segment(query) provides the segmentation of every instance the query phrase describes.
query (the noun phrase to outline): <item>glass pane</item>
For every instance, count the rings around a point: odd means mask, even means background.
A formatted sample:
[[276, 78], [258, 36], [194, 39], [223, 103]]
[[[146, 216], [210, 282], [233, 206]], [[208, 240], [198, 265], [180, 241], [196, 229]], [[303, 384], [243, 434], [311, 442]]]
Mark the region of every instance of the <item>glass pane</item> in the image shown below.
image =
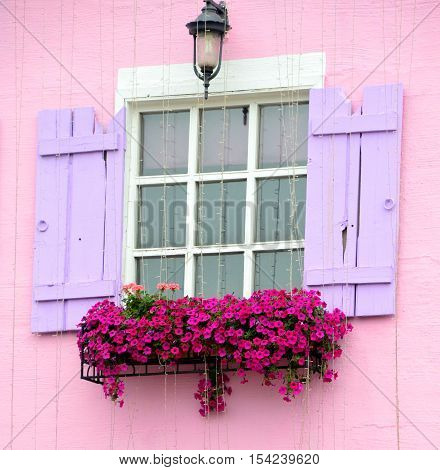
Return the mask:
[[177, 282], [180, 286], [180, 291], [176, 291], [175, 296], [178, 297], [183, 297], [184, 286], [185, 256], [179, 256], [177, 257], [157, 257], [137, 258], [137, 282], [145, 287], [148, 292], [152, 293], [156, 291], [156, 285], [160, 282]]
[[[286, 178], [271, 178], [257, 181], [257, 198], [258, 204], [257, 227], [257, 242], [275, 241], [304, 239], [305, 217], [306, 177]], [[294, 208], [291, 202], [296, 200], [296, 207]]]
[[146, 114], [142, 114], [143, 138], [143, 148], [140, 173], [142, 176], [151, 175], [176, 174], [187, 173], [188, 163], [189, 121], [190, 111], [181, 111], [177, 112], [170, 112]]
[[195, 290], [196, 296], [202, 296], [206, 298], [224, 296], [227, 292], [240, 297], [243, 291], [243, 253], [239, 254], [206, 255], [200, 256], [196, 256], [196, 281]]
[[259, 157], [259, 168], [264, 168], [281, 167], [299, 165], [306, 165], [307, 157], [308, 115], [308, 103], [294, 103], [292, 104], [262, 106], [260, 112], [260, 134]]
[[233, 181], [235, 182], [213, 183], [204, 183], [198, 185], [198, 202], [197, 215], [198, 219], [197, 228], [197, 245], [203, 245], [244, 243], [244, 230], [246, 198], [246, 181]]
[[186, 196], [186, 184], [178, 184], [172, 185], [144, 186], [140, 188], [140, 197], [137, 248], [176, 247], [185, 246], [186, 222], [186, 209], [187, 205]]
[[283, 289], [290, 290], [294, 287], [301, 288], [302, 284], [303, 258], [303, 250], [281, 251], [259, 252], [255, 253], [255, 283], [254, 290], [273, 289]]
[[211, 109], [201, 112], [200, 120], [201, 124], [200, 130], [199, 161], [199, 172], [205, 172], [223, 171], [229, 171], [246, 169], [247, 165], [248, 139], [248, 132], [247, 117], [248, 107], [243, 108]]

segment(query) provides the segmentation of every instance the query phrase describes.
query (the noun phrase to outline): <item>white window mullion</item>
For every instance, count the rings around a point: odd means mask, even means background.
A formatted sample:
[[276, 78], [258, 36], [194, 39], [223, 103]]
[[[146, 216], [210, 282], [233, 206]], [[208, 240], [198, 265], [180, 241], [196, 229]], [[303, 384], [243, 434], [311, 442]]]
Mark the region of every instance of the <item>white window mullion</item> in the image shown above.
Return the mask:
[[254, 251], [273, 251], [292, 250], [290, 249], [296, 250], [304, 248], [304, 240], [286, 240], [288, 241], [267, 242], [255, 243], [252, 247]]
[[292, 170], [294, 176], [306, 176], [307, 172], [306, 166], [296, 166], [294, 167], [282, 167], [278, 168], [258, 169], [255, 172], [255, 176], [258, 178], [266, 178], [287, 177], [292, 177]]
[[151, 186], [164, 185], [164, 184], [168, 186], [174, 184], [185, 184], [188, 177], [187, 175], [178, 174], [176, 175], [161, 175], [141, 176], [137, 176], [135, 179], [136, 184], [139, 186]]
[[243, 297], [249, 297], [254, 290], [254, 257], [252, 249], [246, 249], [244, 252], [244, 269], [243, 292]]
[[176, 248], [166, 248], [158, 247], [160, 248], [138, 249], [134, 251], [134, 257], [137, 258], [160, 257], [164, 256], [167, 257], [183, 256], [186, 252], [186, 247]]
[[196, 211], [197, 199], [197, 190], [196, 175], [197, 169], [198, 147], [199, 111], [197, 107], [192, 107], [190, 111], [189, 142], [187, 193], [187, 208], [186, 229], [187, 251], [185, 259], [185, 283], [184, 294], [190, 296], [194, 296], [195, 278], [195, 261], [193, 252], [195, 244], [197, 215]]
[[[134, 252], [136, 248], [136, 239], [138, 228], [138, 187], [136, 183], [136, 179], [139, 173], [141, 147], [137, 138], [131, 137], [129, 145], [127, 146], [128, 154], [128, 158], [126, 158], [125, 177], [126, 199], [127, 203], [126, 208], [124, 225], [126, 228], [124, 235], [125, 255], [123, 277], [123, 282], [134, 282], [136, 278], [136, 261], [134, 257]], [[128, 116], [131, 136], [141, 136], [141, 117], [139, 113], [134, 110], [129, 108]]]
[[[245, 229], [245, 246], [250, 247], [254, 243], [255, 237], [255, 216], [256, 186], [255, 171], [257, 167], [259, 138], [259, 108], [257, 103], [251, 103], [249, 107], [249, 122], [248, 153], [247, 167], [248, 173], [246, 192]], [[254, 282], [254, 263], [252, 250], [248, 248], [244, 252], [243, 295], [247, 297], [252, 294]]]

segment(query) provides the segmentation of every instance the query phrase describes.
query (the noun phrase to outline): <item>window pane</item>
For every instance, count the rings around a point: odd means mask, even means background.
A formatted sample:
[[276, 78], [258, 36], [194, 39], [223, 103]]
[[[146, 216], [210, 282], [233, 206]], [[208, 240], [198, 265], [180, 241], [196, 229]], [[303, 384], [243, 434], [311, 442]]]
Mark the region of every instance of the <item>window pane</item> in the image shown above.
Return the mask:
[[186, 222], [186, 185], [182, 184], [170, 185], [146, 186], [140, 187], [140, 198], [137, 248], [143, 248], [172, 247], [185, 246]]
[[306, 165], [307, 157], [308, 113], [308, 104], [304, 103], [299, 104], [295, 103], [291, 104], [262, 106], [260, 112], [260, 134], [259, 157], [259, 168], [283, 167], [297, 165]]
[[181, 111], [177, 112], [170, 112], [146, 114], [142, 114], [143, 136], [143, 148], [141, 166], [141, 175], [154, 175], [187, 173], [188, 163], [189, 119], [190, 114], [189, 111]]
[[145, 287], [146, 290], [151, 293], [155, 292], [157, 283], [162, 282], [175, 282], [179, 283], [181, 289], [175, 293], [175, 297], [182, 297], [183, 295], [184, 286], [185, 256], [179, 256], [177, 257], [157, 257], [137, 258], [137, 282]]
[[203, 245], [244, 243], [244, 227], [246, 196], [246, 181], [234, 181], [235, 182], [213, 183], [204, 183], [198, 185], [197, 232], [197, 245]]
[[[257, 181], [257, 198], [258, 204], [257, 227], [257, 242], [275, 241], [304, 239], [305, 217], [306, 177], [297, 177], [295, 178], [271, 178]], [[296, 200], [296, 208], [293, 207], [292, 200]]]
[[303, 250], [281, 251], [259, 252], [255, 253], [255, 290], [272, 289], [283, 289], [290, 290], [294, 287], [301, 288], [302, 286], [303, 254]]
[[222, 296], [228, 293], [238, 296], [242, 296], [243, 288], [243, 253], [238, 254], [206, 255], [200, 256], [196, 256], [196, 283], [195, 290], [196, 296], [202, 296], [206, 298], [213, 297]]
[[201, 111], [200, 121], [201, 123], [200, 133], [199, 160], [199, 172], [206, 172], [223, 171], [229, 171], [246, 169], [247, 165], [248, 137], [247, 112], [248, 107], [244, 108], [212, 109]]

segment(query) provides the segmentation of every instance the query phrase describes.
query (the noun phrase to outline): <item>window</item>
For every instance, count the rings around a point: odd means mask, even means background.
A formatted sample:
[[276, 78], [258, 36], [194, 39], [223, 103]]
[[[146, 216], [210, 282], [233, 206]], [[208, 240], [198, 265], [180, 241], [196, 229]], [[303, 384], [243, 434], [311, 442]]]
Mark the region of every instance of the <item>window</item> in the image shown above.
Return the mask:
[[229, 293], [248, 296], [256, 289], [299, 287], [302, 282], [305, 211], [308, 107], [306, 94], [295, 93], [297, 99], [277, 92], [239, 97], [210, 97], [209, 102], [178, 100], [140, 106], [136, 110], [139, 122], [137, 130], [141, 140], [138, 151], [138, 161], [130, 167], [130, 189], [135, 210], [127, 212], [132, 219], [127, 225], [134, 236], [134, 245], [126, 262], [140, 283], [153, 291], [158, 281], [178, 282], [183, 288], [179, 295], [215, 296]]

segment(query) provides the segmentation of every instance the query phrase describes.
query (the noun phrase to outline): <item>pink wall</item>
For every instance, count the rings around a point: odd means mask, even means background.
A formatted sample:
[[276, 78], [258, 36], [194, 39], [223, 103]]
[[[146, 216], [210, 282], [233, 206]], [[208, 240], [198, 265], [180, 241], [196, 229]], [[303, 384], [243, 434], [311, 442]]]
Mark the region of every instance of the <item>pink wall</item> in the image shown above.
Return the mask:
[[[440, 445], [440, 429], [438, 361], [440, 354], [440, 317], [438, 313], [440, 248], [439, 162], [440, 132], [438, 124], [440, 65], [438, 54], [440, 7], [424, 20], [437, 1], [350, 0], [293, 2], [284, 0], [229, 0], [232, 30], [225, 49], [225, 58], [233, 59], [315, 51], [327, 53], [327, 86], [341, 86], [359, 101], [363, 85], [401, 81], [405, 85], [398, 285], [398, 315], [391, 318], [367, 318], [354, 320], [355, 331], [345, 342], [347, 357], [339, 362], [340, 379], [328, 386], [314, 381], [310, 393], [287, 406], [274, 391], [261, 387], [255, 377], [244, 387], [234, 378], [234, 390], [225, 415], [204, 420], [197, 415], [197, 404], [192, 395], [197, 376], [167, 377], [159, 377], [129, 380], [125, 408], [116, 410], [96, 386], [78, 379], [79, 361], [74, 334], [31, 336], [30, 329], [36, 139], [36, 116], [39, 109], [103, 104], [96, 112], [109, 121], [102, 108], [113, 109], [117, 70], [122, 67], [191, 61], [191, 40], [183, 24], [197, 15], [202, 2], [194, 0], [134, 2], [130, 0], [54, 2], [39, 0], [24, 2], [7, 0], [0, 14], [0, 67], [2, 112], [0, 116], [0, 353], [0, 446], [6, 445], [12, 435], [22, 432], [12, 444], [13, 448], [63, 449], [98, 448], [233, 448], [378, 448], [429, 448]], [[59, 399], [52, 401], [26, 429], [22, 427], [59, 391]], [[30, 35], [11, 15], [14, 9]], [[399, 418], [393, 405], [397, 401], [403, 413]], [[58, 57], [66, 68], [62, 68], [51, 55]]]

